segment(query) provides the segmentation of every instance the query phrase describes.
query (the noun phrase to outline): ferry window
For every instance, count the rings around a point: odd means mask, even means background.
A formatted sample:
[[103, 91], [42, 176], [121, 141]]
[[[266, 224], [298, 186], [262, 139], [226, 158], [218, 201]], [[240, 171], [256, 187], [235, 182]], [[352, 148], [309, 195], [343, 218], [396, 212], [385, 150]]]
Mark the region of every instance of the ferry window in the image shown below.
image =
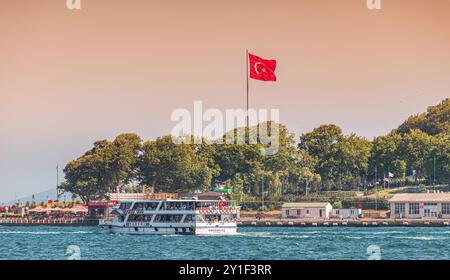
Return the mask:
[[152, 217], [152, 215], [145, 215], [144, 217], [144, 221], [151, 221]]
[[301, 210], [297, 210], [297, 215], [301, 215]]
[[409, 214], [412, 215], [419, 215], [419, 203], [409, 203]]
[[187, 215], [184, 222], [190, 222], [194, 221], [194, 215]]
[[121, 203], [119, 208], [122, 209], [129, 209], [131, 205], [131, 203]]
[[450, 213], [450, 203], [443, 203], [442, 206], [442, 214], [447, 215], [449, 215]]
[[143, 203], [135, 203], [134, 207], [132, 208], [135, 209], [143, 209]]
[[155, 210], [157, 206], [157, 204], [153, 203], [149, 202], [151, 203], [145, 203], [144, 206], [145, 210]]
[[195, 206], [193, 202], [189, 202], [187, 208], [188, 206], [188, 210], [193, 210]]
[[180, 222], [183, 216], [184, 215], [159, 215], [155, 217], [155, 222], [166, 223]]

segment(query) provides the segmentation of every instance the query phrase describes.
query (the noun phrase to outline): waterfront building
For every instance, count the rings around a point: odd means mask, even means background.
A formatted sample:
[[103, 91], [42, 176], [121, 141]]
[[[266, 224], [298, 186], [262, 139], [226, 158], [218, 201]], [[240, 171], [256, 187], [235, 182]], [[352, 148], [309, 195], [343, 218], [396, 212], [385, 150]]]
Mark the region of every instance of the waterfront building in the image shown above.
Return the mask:
[[389, 200], [391, 213], [391, 218], [450, 218], [450, 194], [448, 193], [436, 192], [438, 193], [434, 193], [396, 194]]
[[343, 219], [357, 219], [362, 217], [362, 209], [355, 208], [351, 208], [349, 209], [333, 209], [332, 212], [332, 217]]
[[284, 203], [282, 206], [282, 218], [301, 218], [324, 219], [329, 219], [331, 215], [332, 211], [332, 205], [327, 202], [315, 202], [311, 203], [307, 202], [303, 202], [299, 203]]

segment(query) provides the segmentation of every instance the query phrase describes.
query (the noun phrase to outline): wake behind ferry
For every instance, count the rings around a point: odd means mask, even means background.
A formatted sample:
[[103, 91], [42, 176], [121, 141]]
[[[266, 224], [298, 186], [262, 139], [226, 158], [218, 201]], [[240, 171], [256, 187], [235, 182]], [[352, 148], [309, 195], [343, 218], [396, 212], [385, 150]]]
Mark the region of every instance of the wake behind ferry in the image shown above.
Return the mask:
[[133, 234], [160, 234], [169, 235], [173, 234], [194, 235], [233, 235], [237, 234], [237, 220], [240, 214], [240, 207], [236, 206], [232, 206], [231, 202], [222, 199], [214, 200], [199, 200], [194, 198], [192, 199], [175, 199], [153, 200], [133, 200], [121, 201], [112, 211], [113, 218], [101, 221], [100, 226], [106, 231], [110, 233]]

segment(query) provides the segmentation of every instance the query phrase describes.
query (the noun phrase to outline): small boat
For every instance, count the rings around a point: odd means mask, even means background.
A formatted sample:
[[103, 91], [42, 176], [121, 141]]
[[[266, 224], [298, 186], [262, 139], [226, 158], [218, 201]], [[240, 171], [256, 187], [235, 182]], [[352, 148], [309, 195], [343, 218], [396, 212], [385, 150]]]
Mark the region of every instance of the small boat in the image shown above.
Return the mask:
[[109, 233], [130, 234], [156, 234], [171, 235], [175, 234], [186, 235], [233, 235], [237, 234], [237, 220], [240, 214], [240, 206], [232, 206], [230, 202], [223, 200], [172, 199], [164, 200], [133, 200], [121, 201], [111, 212], [113, 218], [102, 220], [99, 226]]

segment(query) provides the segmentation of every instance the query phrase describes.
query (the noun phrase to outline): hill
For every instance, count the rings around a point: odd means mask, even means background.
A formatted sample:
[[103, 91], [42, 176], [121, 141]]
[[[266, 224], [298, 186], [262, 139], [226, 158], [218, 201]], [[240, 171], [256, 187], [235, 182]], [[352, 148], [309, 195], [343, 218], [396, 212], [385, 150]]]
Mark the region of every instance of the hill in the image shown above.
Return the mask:
[[420, 114], [409, 117], [406, 121], [393, 131], [395, 133], [404, 134], [408, 133], [411, 129], [419, 129], [424, 132], [430, 135], [436, 135], [442, 133], [450, 133], [450, 98], [447, 98], [437, 105], [429, 107], [425, 113]]
[[[34, 199], [36, 203], [47, 202], [47, 198], [48, 199], [56, 200], [57, 196], [57, 194], [56, 189], [50, 189], [46, 191], [45, 191], [35, 194], [35, 199]], [[32, 203], [32, 196], [29, 196], [21, 198], [11, 201], [3, 202], [0, 204], [8, 205], [12, 205], [17, 203], [18, 202], [21, 204], [25, 204], [28, 202]], [[61, 200], [64, 200], [64, 198], [67, 200], [71, 200], [73, 194], [69, 193], [64, 193], [66, 194], [61, 197]]]

